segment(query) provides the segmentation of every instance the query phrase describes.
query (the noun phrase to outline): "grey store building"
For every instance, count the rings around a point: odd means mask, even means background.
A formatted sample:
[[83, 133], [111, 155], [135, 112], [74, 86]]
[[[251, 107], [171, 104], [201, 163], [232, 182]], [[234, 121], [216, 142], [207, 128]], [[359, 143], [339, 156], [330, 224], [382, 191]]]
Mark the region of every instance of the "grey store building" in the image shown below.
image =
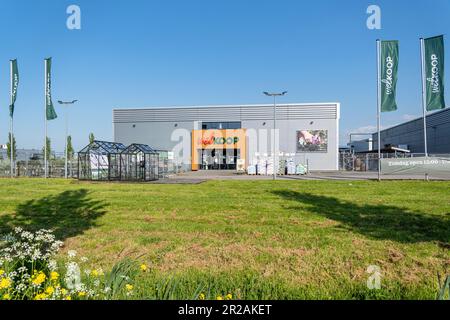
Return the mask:
[[[206, 169], [235, 169], [237, 160], [245, 161], [245, 166], [256, 162], [259, 157], [269, 157], [275, 149], [279, 157], [283, 156], [294, 158], [297, 163], [309, 163], [309, 170], [338, 170], [338, 148], [340, 103], [293, 103], [289, 104], [278, 104], [276, 108], [276, 129], [274, 135], [274, 113], [272, 104], [177, 107], [129, 109], [113, 109], [113, 123], [114, 141], [125, 144], [138, 143], [146, 144], [155, 149], [173, 152], [174, 160], [187, 165], [193, 170]], [[212, 158], [213, 162], [203, 161]]]
[[[397, 146], [410, 150], [411, 153], [424, 153], [424, 130], [423, 117], [418, 118], [383, 130], [380, 132], [381, 140], [381, 146], [382, 148], [387, 145]], [[427, 143], [428, 153], [436, 155], [445, 154], [450, 154], [450, 108], [447, 108], [431, 113], [426, 116], [427, 129]], [[372, 134], [373, 147], [377, 149], [378, 141], [378, 137], [377, 133]]]

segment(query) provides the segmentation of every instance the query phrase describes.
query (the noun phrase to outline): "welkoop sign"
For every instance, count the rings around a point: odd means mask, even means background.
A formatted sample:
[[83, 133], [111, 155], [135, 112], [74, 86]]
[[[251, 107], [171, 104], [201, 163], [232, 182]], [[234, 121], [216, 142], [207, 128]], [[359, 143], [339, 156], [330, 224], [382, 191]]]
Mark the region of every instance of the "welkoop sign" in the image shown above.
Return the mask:
[[396, 90], [397, 78], [399, 55], [398, 41], [382, 41], [381, 44], [381, 111], [384, 112], [389, 111], [393, 111], [397, 109], [396, 98]]
[[425, 62], [424, 60], [425, 67], [426, 85], [425, 84], [426, 94], [426, 107], [427, 111], [445, 108], [444, 91], [444, 50], [443, 35], [435, 37], [424, 39]]

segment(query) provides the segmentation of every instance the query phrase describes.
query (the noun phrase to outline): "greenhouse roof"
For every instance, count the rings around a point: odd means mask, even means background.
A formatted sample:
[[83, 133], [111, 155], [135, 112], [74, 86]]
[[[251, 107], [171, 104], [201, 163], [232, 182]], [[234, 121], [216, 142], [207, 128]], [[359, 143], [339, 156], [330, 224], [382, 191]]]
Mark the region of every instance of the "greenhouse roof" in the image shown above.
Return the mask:
[[126, 149], [121, 152], [124, 153], [132, 153], [130, 154], [136, 153], [140, 153], [140, 152], [148, 154], [155, 154], [159, 153], [149, 146], [144, 144], [138, 144], [134, 143], [125, 148]]
[[96, 140], [91, 143], [82, 149], [79, 153], [84, 153], [93, 152], [105, 154], [116, 154], [120, 153], [127, 148], [121, 143], [102, 141]]

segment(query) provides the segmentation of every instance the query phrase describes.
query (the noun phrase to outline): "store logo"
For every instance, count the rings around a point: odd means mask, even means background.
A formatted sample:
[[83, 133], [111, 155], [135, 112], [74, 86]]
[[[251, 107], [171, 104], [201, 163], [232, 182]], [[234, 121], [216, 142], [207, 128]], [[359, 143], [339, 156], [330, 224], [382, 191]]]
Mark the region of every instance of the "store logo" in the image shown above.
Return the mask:
[[431, 83], [433, 93], [440, 93], [439, 68], [439, 61], [437, 55], [433, 54], [431, 56], [431, 78], [427, 78], [427, 81]]
[[199, 140], [199, 144], [206, 145], [225, 145], [225, 144], [229, 145], [236, 144], [239, 142], [239, 138], [235, 136], [236, 137], [216, 137], [212, 136], [208, 138], [200, 138]]
[[386, 79], [384, 79], [380, 80], [384, 83], [385, 83], [385, 91], [386, 95], [390, 95], [392, 94], [393, 74], [393, 67], [394, 65], [393, 60], [390, 56], [386, 58]]

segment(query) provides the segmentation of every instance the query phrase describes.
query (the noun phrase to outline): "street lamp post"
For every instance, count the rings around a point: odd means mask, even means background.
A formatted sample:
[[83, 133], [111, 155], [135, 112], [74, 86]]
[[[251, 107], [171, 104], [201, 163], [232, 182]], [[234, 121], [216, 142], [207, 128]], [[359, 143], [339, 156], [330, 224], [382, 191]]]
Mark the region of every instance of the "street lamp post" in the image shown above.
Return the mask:
[[275, 145], [276, 147], [275, 137], [276, 139], [276, 133], [275, 135], [276, 127], [276, 97], [279, 96], [284, 96], [287, 92], [288, 91], [284, 91], [280, 93], [275, 93], [263, 92], [266, 96], [270, 96], [273, 97], [273, 180], [276, 180], [276, 155], [277, 151]]
[[73, 104], [79, 100], [65, 101], [58, 100], [58, 103], [62, 105], [66, 105], [65, 114], [65, 177], [67, 180], [68, 176], [68, 146], [67, 142], [68, 136], [68, 113], [67, 109], [68, 105]]

